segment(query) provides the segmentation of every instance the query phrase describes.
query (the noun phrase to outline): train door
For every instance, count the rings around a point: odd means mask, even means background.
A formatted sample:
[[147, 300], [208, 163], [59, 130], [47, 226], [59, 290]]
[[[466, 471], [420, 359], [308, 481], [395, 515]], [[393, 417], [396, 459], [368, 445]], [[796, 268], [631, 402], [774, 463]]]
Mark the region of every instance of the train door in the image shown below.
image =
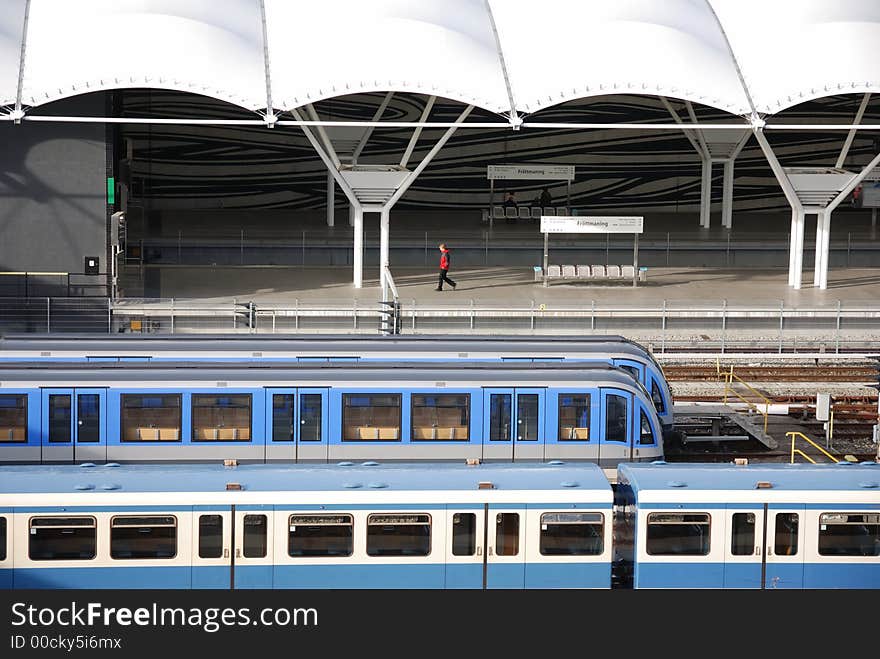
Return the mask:
[[485, 560], [485, 589], [523, 589], [525, 585], [525, 562], [526, 514], [525, 506], [505, 505], [490, 505], [486, 505], [486, 516], [487, 524]]
[[232, 581], [232, 519], [229, 507], [196, 506], [193, 511], [192, 538], [192, 588], [197, 589], [230, 589]]
[[13, 546], [14, 534], [12, 531], [12, 509], [0, 509], [0, 590], [10, 590], [13, 586]]
[[96, 461], [105, 462], [107, 458], [106, 389], [100, 388], [70, 388], [66, 389], [42, 389], [42, 430], [41, 435], [43, 462], [69, 462]]
[[446, 559], [445, 588], [450, 589], [481, 589], [486, 587], [486, 549], [487, 541], [485, 520], [486, 511], [484, 506], [463, 506], [448, 507], [446, 514]]
[[759, 505], [727, 505], [726, 510], [724, 541], [724, 565], [723, 588], [728, 589], [762, 589], [766, 541], [765, 536], [765, 515], [763, 507]]
[[268, 436], [266, 458], [268, 462], [279, 461], [328, 462], [328, 444], [327, 439], [328, 417], [328, 388], [268, 388], [266, 399], [266, 414]]
[[541, 460], [544, 456], [544, 437], [541, 431], [544, 425], [545, 407], [545, 390], [534, 388], [485, 388], [484, 393], [484, 428], [483, 458], [487, 460]]
[[632, 394], [621, 390], [610, 390], [602, 389], [601, 393], [600, 416], [600, 431], [601, 435], [599, 453], [599, 465], [605, 467], [616, 467], [619, 462], [633, 460], [632, 435], [633, 399]]
[[805, 506], [769, 505], [766, 513], [765, 570], [764, 588], [783, 589], [803, 589], [804, 573], [804, 534], [803, 527]]
[[269, 505], [254, 505], [252, 506], [236, 506], [233, 510], [233, 538], [232, 587], [236, 589], [264, 589], [273, 587], [273, 560], [274, 556], [273, 529], [273, 507]]

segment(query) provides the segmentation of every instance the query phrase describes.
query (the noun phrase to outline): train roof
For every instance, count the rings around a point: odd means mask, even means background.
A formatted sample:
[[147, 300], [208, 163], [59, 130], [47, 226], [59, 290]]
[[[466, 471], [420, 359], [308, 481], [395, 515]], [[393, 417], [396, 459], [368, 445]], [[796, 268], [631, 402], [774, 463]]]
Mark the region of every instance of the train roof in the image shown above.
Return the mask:
[[128, 465], [84, 463], [80, 465], [20, 465], [0, 466], [0, 495], [59, 493], [104, 493], [226, 492], [228, 483], [237, 483], [246, 492], [400, 491], [478, 491], [481, 483], [492, 483], [491, 491], [595, 491], [601, 494], [601, 500], [611, 502], [611, 487], [602, 469], [593, 463], [565, 463], [555, 461], [525, 465], [507, 464], [396, 463], [380, 464], [375, 462], [324, 464], [297, 464], [281, 465], [253, 464], [228, 467], [218, 464], [142, 464]]
[[809, 490], [814, 491], [875, 491], [880, 498], [880, 463], [873, 462], [825, 464], [798, 464], [766, 463], [742, 465], [727, 463], [655, 463], [622, 463], [618, 465], [617, 474], [618, 482], [627, 482], [634, 491], [644, 493], [650, 491], [666, 497], [674, 492], [678, 498], [685, 491], [715, 492], [746, 491], [759, 491], [788, 492]]

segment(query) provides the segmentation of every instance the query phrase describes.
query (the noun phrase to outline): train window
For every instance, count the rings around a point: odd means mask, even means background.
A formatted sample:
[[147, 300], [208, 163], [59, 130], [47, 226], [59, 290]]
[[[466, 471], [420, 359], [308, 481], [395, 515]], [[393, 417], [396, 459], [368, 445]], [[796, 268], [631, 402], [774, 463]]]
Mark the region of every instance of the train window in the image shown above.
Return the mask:
[[646, 550], [649, 555], [680, 555], [703, 556], [708, 555], [710, 547], [710, 515], [706, 513], [650, 513], [647, 519], [648, 525], [647, 529]]
[[647, 445], [654, 444], [655, 442], [653, 431], [649, 418], [644, 410], [640, 410], [640, 426], [639, 445]]
[[171, 559], [177, 555], [177, 519], [173, 516], [121, 516], [111, 518], [110, 529], [110, 558], [121, 560], [152, 559]]
[[322, 515], [292, 515], [289, 519], [288, 554], [292, 557], [341, 556], [351, 556], [353, 552], [353, 517], [349, 514], [326, 514]]
[[559, 440], [589, 440], [590, 414], [591, 397], [587, 392], [577, 394], [560, 394], [558, 400]]
[[470, 556], [474, 555], [476, 547], [476, 515], [473, 513], [456, 513], [453, 515], [452, 542], [452, 554], [456, 556]]
[[656, 380], [652, 378], [651, 383], [651, 397], [658, 414], [665, 414], [665, 406], [661, 390]]
[[220, 558], [222, 554], [223, 536], [223, 519], [221, 515], [217, 514], [199, 515], [199, 529], [198, 556], [201, 558]]
[[606, 441], [627, 441], [627, 400], [624, 396], [613, 394], [607, 394], [606, 398], [605, 421], [605, 437]]
[[370, 514], [367, 523], [367, 555], [372, 556], [426, 556], [430, 553], [431, 541], [431, 520], [429, 514], [420, 514], [403, 513], [399, 514]]
[[469, 420], [470, 398], [468, 394], [417, 395], [413, 394], [411, 398], [412, 440], [458, 440], [467, 441], [469, 437]]
[[29, 558], [34, 561], [43, 560], [87, 560], [94, 559], [96, 555], [96, 519], [92, 517], [35, 517], [30, 519], [29, 528]]
[[181, 441], [181, 396], [177, 394], [121, 394], [121, 438], [122, 442], [141, 441]]
[[7, 554], [7, 521], [6, 517], [0, 517], [0, 561], [5, 561]]
[[323, 402], [321, 394], [300, 394], [300, 441], [308, 442], [315, 441], [321, 441], [322, 437], [322, 408]]
[[538, 439], [539, 401], [539, 396], [536, 394], [517, 394], [517, 439], [521, 441], [533, 441]]
[[874, 513], [822, 513], [819, 518], [819, 554], [825, 556], [880, 556], [880, 514]]
[[778, 513], [776, 516], [775, 529], [775, 555], [796, 555], [798, 552], [798, 537], [799, 515], [796, 513]]
[[49, 443], [61, 443], [70, 442], [72, 438], [71, 396], [67, 394], [50, 394], [48, 407]]
[[343, 441], [371, 440], [376, 441], [401, 441], [401, 394], [343, 394]]
[[735, 556], [741, 556], [750, 555], [754, 552], [755, 544], [755, 527], [756, 517], [754, 513], [733, 513], [732, 518], [731, 554]]
[[518, 554], [519, 536], [519, 513], [498, 513], [496, 516], [496, 533], [495, 544], [496, 554], [500, 556], [514, 556]]
[[490, 394], [490, 416], [489, 439], [492, 441], [510, 441], [511, 411], [511, 394]]
[[294, 394], [273, 394], [272, 399], [272, 441], [278, 442], [294, 440]]
[[638, 368], [634, 366], [620, 364], [619, 367], [631, 375], [635, 380], [640, 381], [640, 373]]
[[0, 442], [25, 442], [27, 438], [27, 395], [0, 395]]
[[549, 556], [570, 555], [600, 555], [603, 550], [604, 517], [602, 513], [567, 512], [565, 513], [548, 513], [542, 514], [540, 522], [540, 554]]
[[263, 514], [250, 514], [243, 517], [243, 555], [247, 558], [264, 558], [267, 554], [267, 516]]
[[207, 394], [193, 394], [192, 399], [192, 435], [193, 441], [251, 441], [251, 408], [252, 396], [248, 394], [218, 395]]

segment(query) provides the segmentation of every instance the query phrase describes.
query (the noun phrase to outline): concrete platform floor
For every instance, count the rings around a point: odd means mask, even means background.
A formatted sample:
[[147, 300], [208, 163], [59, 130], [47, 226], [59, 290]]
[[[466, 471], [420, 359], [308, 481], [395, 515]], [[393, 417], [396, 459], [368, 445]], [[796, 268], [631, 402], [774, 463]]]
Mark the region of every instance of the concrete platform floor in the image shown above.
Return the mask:
[[[533, 269], [526, 267], [464, 267], [450, 272], [450, 277], [459, 284], [456, 290], [435, 291], [438, 272], [431, 268], [391, 267], [401, 301], [422, 304], [453, 304], [457, 302], [489, 306], [528, 306], [532, 301], [560, 306], [578, 306], [586, 304], [657, 307], [665, 300], [673, 306], [703, 305], [720, 306], [725, 299], [730, 306], [778, 306], [811, 308], [862, 305], [875, 308], [880, 304], [880, 267], [875, 268], [834, 269], [830, 271], [828, 289], [820, 290], [812, 287], [812, 272], [804, 271], [804, 288], [795, 291], [787, 285], [787, 268], [747, 268], [737, 269], [669, 267], [649, 268], [646, 281], [633, 288], [631, 283], [556, 282], [547, 287], [535, 281]], [[380, 298], [377, 268], [365, 268], [363, 289], [354, 289], [351, 267], [257, 266], [164, 266], [157, 271], [160, 297], [221, 303], [235, 299], [277, 304], [300, 302], [307, 303], [350, 304], [353, 300], [371, 305]]]

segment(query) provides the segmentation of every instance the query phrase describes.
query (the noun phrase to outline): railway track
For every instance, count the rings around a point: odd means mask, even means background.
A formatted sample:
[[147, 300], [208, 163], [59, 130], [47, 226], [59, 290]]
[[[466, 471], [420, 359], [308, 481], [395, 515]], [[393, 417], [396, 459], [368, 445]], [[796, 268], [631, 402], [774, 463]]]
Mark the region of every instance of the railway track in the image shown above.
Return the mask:
[[[869, 383], [877, 381], [877, 368], [873, 365], [831, 365], [814, 366], [794, 365], [750, 366], [733, 366], [733, 373], [739, 378], [750, 383], [768, 382], [853, 383]], [[670, 382], [688, 382], [717, 381], [721, 379], [717, 366], [713, 365], [696, 366], [692, 365], [665, 365], [662, 370]], [[731, 367], [721, 366], [722, 373]]]

